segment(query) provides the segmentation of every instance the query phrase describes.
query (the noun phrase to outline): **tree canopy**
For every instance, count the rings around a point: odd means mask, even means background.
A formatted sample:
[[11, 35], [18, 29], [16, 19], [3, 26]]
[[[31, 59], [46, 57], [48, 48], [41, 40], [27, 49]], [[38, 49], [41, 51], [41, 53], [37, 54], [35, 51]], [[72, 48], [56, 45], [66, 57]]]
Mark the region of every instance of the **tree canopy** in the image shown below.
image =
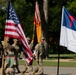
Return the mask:
[[[49, 19], [48, 18], [49, 22], [48, 25], [49, 23], [49, 35], [50, 37], [53, 32], [55, 33], [56, 31], [58, 33], [60, 30], [61, 14], [61, 10], [63, 5], [75, 16], [76, 16], [76, 1], [74, 0], [66, 0], [68, 1], [64, 0], [60, 1], [62, 0], [49, 0], [48, 4], [48, 8], [49, 12], [48, 13], [49, 17], [48, 15]], [[35, 1], [37, 0], [30, 0], [32, 1], [28, 0], [11, 0], [13, 5], [15, 9], [21, 24], [22, 24], [22, 26], [26, 35], [32, 37], [33, 31], [33, 23], [34, 17], [35, 5]], [[8, 1], [6, 0], [0, 0], [0, 29], [4, 29], [6, 17], [6, 13], [7, 5]], [[3, 33], [2, 34], [3, 36]]]
[[[76, 16], [76, 0], [48, 0], [48, 24], [49, 28], [48, 26], [49, 30], [48, 28], [49, 33], [48, 31], [49, 37], [55, 37], [53, 38], [57, 37], [56, 38], [58, 37], [59, 39], [60, 33], [61, 21], [61, 17], [62, 11], [61, 13], [62, 7], [63, 6], [65, 6], [69, 11], [71, 13], [75, 16]], [[35, 7], [35, 3], [37, 0], [11, 0], [12, 4], [13, 4], [14, 8], [16, 11], [16, 12], [21, 24], [22, 24], [22, 27], [27, 37], [28, 36], [32, 38], [33, 33], [33, 29], [34, 23], [33, 25], [34, 19]], [[6, 0], [0, 0], [0, 36], [3, 37], [5, 24], [6, 19], [7, 9], [8, 1]], [[43, 4], [39, 2], [41, 2], [42, 1], [38, 0], [40, 6]]]

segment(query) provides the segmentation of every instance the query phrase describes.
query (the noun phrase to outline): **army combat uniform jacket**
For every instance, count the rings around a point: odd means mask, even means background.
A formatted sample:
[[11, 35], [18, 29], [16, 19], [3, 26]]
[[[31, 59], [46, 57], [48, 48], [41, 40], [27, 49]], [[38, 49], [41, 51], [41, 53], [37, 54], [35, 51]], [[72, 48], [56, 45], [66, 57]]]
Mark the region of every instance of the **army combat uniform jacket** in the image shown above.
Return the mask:
[[15, 58], [14, 54], [10, 52], [5, 58], [5, 65], [4, 66], [5, 70], [5, 74], [8, 75], [10, 72], [10, 75], [14, 75], [15, 73], [14, 67], [16, 64]]
[[35, 53], [36, 57], [36, 61], [37, 60], [41, 59], [42, 61], [44, 49], [44, 44], [38, 43], [35, 47], [35, 51], [36, 55]]

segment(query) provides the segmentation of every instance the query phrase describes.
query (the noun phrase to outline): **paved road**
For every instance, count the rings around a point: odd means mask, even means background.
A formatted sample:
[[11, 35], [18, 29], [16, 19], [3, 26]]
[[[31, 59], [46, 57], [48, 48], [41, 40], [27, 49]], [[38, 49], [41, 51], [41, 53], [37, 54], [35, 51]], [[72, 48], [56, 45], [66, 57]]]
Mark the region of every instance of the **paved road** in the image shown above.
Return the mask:
[[[59, 75], [76, 75], [76, 67], [59, 67]], [[44, 75], [57, 75], [57, 67], [43, 67], [44, 73]], [[20, 66], [20, 69], [23, 70], [23, 66]], [[25, 75], [30, 75], [27, 73], [25, 73]], [[15, 74], [17, 75], [21, 75], [20, 72], [19, 74]], [[35, 67], [35, 66], [34, 65], [34, 67]]]

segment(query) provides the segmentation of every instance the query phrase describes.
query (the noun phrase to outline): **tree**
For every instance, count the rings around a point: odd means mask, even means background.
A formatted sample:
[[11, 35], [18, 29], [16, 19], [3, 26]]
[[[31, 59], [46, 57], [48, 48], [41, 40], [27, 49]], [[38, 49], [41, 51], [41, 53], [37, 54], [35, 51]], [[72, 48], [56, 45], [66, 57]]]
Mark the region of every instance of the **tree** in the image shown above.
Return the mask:
[[[11, 0], [12, 4], [14, 7], [16, 11], [16, 12], [21, 24], [22, 24], [22, 27], [26, 35], [27, 36], [28, 36], [32, 37], [33, 29], [33, 23], [34, 13], [34, 8], [33, 3], [29, 2], [26, 0]], [[6, 17], [7, 12], [5, 11], [7, 11], [8, 1], [9, 0], [0, 0], [0, 31], [2, 35], [1, 35], [2, 37], [4, 33], [3, 33], [5, 25]], [[29, 9], [33, 9], [33, 10], [30, 11]], [[1, 31], [1, 29], [2, 29], [2, 30]]]
[[33, 25], [34, 11], [33, 4], [31, 2], [27, 2], [27, 0], [15, 0], [13, 4], [17, 14], [19, 18], [20, 22], [22, 25], [22, 27], [26, 35], [27, 36], [32, 37], [33, 31]]
[[[59, 41], [60, 30], [61, 24], [61, 4], [65, 6], [75, 17], [76, 15], [76, 8], [75, 10], [76, 6], [76, 0], [38, 0], [41, 17], [42, 25], [43, 36], [45, 37], [47, 44], [50, 37], [51, 37], [55, 39], [59, 39], [56, 41]], [[34, 18], [35, 5], [35, 1], [38, 1], [36, 0], [11, 0], [12, 3], [16, 11], [17, 15], [19, 19], [25, 34], [31, 38], [32, 38], [33, 30], [33, 24], [34, 26], [33, 22]], [[4, 37], [3, 36], [4, 30], [6, 18], [6, 13], [8, 0], [0, 0], [0, 36]]]
[[[4, 0], [0, 0], [0, 37], [4, 38], [2, 37], [4, 37], [4, 30], [5, 24], [6, 16], [5, 12], [6, 14], [6, 10], [7, 2]], [[3, 40], [4, 39], [2, 39], [2, 40]]]
[[[48, 46], [48, 27], [49, 29], [48, 24], [48, 0], [43, 0], [41, 1], [37, 1], [39, 2], [39, 6], [41, 18], [41, 22], [42, 34], [45, 39], [46, 45], [46, 49]], [[48, 48], [46, 51], [48, 57]]]
[[45, 41], [47, 45], [45, 46], [47, 46], [45, 51], [46, 53], [46, 57], [48, 57], [48, 49], [49, 51], [48, 46], [48, 39], [49, 41], [48, 36], [48, 28], [49, 30], [48, 21], [48, 0], [43, 0], [43, 7], [44, 17], [44, 21], [42, 25], [42, 30], [44, 38], [45, 36]]

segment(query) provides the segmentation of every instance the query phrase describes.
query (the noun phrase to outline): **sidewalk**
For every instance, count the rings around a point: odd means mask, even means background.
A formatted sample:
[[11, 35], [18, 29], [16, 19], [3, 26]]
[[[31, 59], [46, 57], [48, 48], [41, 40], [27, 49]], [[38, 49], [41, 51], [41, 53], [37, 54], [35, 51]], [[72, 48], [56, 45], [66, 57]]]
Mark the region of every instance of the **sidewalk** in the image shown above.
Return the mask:
[[[76, 67], [59, 67], [59, 69], [59, 75], [76, 75]], [[44, 75], [57, 75], [57, 71], [58, 71], [57, 69], [58, 67], [53, 67], [47, 66], [43, 66]], [[73, 62], [71, 61], [76, 62], [76, 60], [74, 59], [60, 59], [60, 62]], [[19, 66], [21, 71], [24, 70], [24, 65], [21, 65]], [[42, 60], [45, 61], [52, 61], [50, 62], [55, 61], [57, 62], [58, 60], [57, 59], [55, 60]], [[29, 73], [25, 73], [25, 75], [29, 75]], [[17, 75], [21, 75], [20, 72], [19, 74], [15, 74]], [[34, 69], [36, 66], [33, 66]], [[37, 75], [36, 73], [35, 75]]]
[[[76, 75], [76, 67], [59, 67], [59, 75]], [[50, 67], [46, 66], [45, 68], [45, 66], [43, 67], [44, 75], [57, 75], [57, 67]], [[23, 66], [20, 66], [20, 69], [23, 69]], [[29, 73], [25, 73], [25, 75], [29, 75]], [[15, 74], [17, 75], [21, 75], [20, 72], [19, 74]], [[35, 67], [35, 66], [34, 65], [34, 67]], [[36, 74], [35, 73], [35, 75], [36, 75]]]

